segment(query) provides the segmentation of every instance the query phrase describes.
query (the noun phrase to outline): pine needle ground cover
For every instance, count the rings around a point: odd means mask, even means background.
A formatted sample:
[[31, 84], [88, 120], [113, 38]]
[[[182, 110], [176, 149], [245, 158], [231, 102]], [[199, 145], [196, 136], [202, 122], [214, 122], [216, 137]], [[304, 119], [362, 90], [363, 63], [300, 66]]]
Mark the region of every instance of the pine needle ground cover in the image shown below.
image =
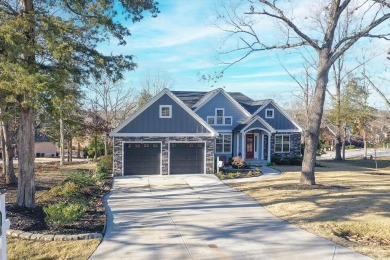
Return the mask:
[[376, 259], [390, 259], [390, 202], [389, 198], [390, 190], [390, 158], [383, 158], [378, 161], [378, 170], [375, 170], [375, 162], [371, 160], [349, 160], [344, 162], [320, 161], [320, 167], [316, 167], [316, 176], [317, 186], [299, 186], [300, 167], [294, 166], [281, 166], [277, 167], [283, 174], [272, 179], [266, 179], [259, 182], [236, 183], [231, 186], [251, 196], [274, 215], [306, 230]]
[[[11, 229], [20, 230], [33, 233], [48, 234], [73, 234], [102, 232], [105, 224], [105, 214], [102, 199], [111, 187], [112, 178], [97, 178], [96, 163], [86, 162], [81, 162], [60, 166], [58, 162], [36, 163], [36, 197], [37, 205], [34, 209], [20, 208], [15, 206], [17, 187], [6, 187], [7, 215], [11, 222]], [[100, 241], [99, 239], [79, 241], [54, 241], [48, 242], [8, 238], [8, 259], [87, 259], [94, 252]]]

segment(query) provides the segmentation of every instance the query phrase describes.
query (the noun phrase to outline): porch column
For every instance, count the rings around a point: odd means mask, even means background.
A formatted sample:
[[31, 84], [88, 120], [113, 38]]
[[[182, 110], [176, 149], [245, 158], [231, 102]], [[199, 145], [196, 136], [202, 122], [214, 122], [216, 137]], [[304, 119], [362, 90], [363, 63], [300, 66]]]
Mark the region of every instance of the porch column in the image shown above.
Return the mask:
[[268, 136], [268, 154], [267, 161], [270, 162], [271, 162], [271, 133], [269, 133]]
[[245, 159], [245, 149], [246, 145], [245, 142], [245, 138], [246, 134], [244, 133], [242, 133], [242, 137], [241, 148], [242, 159], [246, 160]]
[[260, 149], [261, 155], [261, 160], [264, 160], [264, 135], [262, 132], [261, 137], [261, 139], [259, 143], [260, 145], [261, 143], [261, 149], [260, 147], [261, 151]]

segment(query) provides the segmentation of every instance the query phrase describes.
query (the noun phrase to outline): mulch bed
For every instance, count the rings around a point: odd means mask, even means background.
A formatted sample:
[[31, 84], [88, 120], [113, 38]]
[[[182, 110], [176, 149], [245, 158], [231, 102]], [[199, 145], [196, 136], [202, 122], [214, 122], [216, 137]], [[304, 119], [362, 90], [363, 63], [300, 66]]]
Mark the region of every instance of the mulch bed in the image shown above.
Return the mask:
[[390, 173], [382, 172], [364, 172], [364, 174], [375, 175], [389, 175], [390, 177]]
[[[95, 232], [102, 233], [105, 225], [105, 213], [104, 206], [102, 202], [104, 195], [108, 193], [112, 184], [112, 178], [105, 179], [101, 185], [92, 186], [85, 192], [85, 196], [90, 196], [94, 199], [86, 214], [72, 223], [60, 228], [55, 228], [46, 224], [45, 219], [46, 215], [43, 210], [44, 204], [37, 202], [35, 208], [26, 208], [15, 205], [16, 200], [17, 188], [16, 186], [7, 186], [4, 184], [5, 180], [1, 175], [0, 182], [0, 187], [7, 189], [6, 196], [6, 214], [11, 223], [11, 229], [34, 233], [47, 234], [72, 234], [91, 233]], [[55, 178], [46, 178], [44, 179], [36, 178], [36, 199], [44, 192], [51, 190], [49, 189], [59, 184], [63, 181]], [[58, 170], [58, 164], [37, 164], [36, 175], [46, 170]]]
[[380, 237], [370, 236], [362, 234], [355, 233], [349, 232], [334, 232], [335, 235], [343, 238], [349, 241], [360, 244], [364, 245], [379, 246], [389, 246], [390, 244], [390, 240], [381, 238]]
[[320, 185], [322, 184], [314, 185], [307, 185], [291, 184], [287, 184], [289, 185], [284, 185], [274, 186], [269, 189], [276, 190], [341, 190], [350, 189], [350, 187], [334, 185]]

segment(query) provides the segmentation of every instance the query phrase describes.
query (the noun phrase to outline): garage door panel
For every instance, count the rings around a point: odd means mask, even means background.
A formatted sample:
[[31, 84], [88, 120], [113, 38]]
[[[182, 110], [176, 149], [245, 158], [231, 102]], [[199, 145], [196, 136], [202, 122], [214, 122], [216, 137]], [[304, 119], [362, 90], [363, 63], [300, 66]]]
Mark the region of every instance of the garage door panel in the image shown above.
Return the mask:
[[195, 173], [197, 174], [204, 173], [205, 151], [204, 143], [174, 143], [170, 145], [170, 174], [188, 174]]
[[156, 175], [160, 174], [161, 156], [161, 144], [157, 143], [124, 143], [124, 175]]

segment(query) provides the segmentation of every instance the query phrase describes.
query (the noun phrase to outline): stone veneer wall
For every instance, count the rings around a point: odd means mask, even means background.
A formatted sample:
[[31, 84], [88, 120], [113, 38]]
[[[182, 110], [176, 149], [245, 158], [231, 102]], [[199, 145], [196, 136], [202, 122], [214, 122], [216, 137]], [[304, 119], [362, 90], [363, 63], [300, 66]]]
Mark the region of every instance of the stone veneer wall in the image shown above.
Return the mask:
[[210, 174], [214, 173], [214, 137], [194, 137], [188, 136], [186, 137], [115, 137], [114, 140], [114, 149], [113, 147], [114, 159], [113, 172], [114, 176], [122, 175], [123, 170], [122, 167], [122, 145], [124, 141], [140, 142], [145, 141], [152, 142], [150, 141], [162, 142], [162, 174], [167, 176], [168, 172], [168, 146], [169, 142], [206, 142], [206, 173]]
[[[279, 132], [276, 134], [289, 134], [290, 136], [290, 153], [279, 153], [277, 154], [283, 157], [288, 157], [301, 156], [301, 133], [289, 132]], [[272, 134], [271, 139], [271, 157], [274, 153], [275, 145], [275, 134]]]

